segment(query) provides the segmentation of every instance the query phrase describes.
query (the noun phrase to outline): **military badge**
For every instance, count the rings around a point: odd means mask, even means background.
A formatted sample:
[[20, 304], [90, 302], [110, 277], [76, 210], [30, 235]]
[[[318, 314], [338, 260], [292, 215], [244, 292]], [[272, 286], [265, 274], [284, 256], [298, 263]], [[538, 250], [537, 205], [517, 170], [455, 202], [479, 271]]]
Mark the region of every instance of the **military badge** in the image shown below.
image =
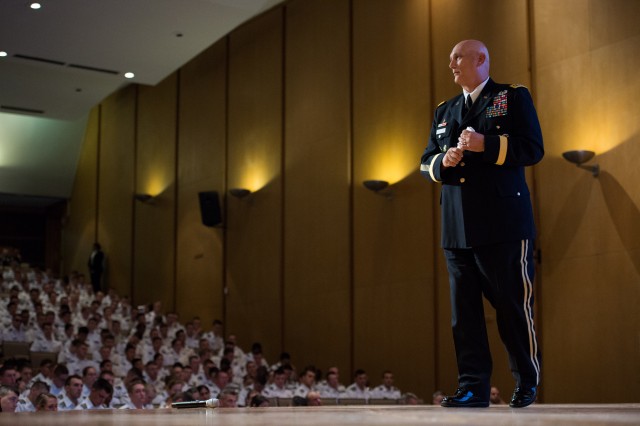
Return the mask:
[[501, 116], [507, 116], [507, 90], [502, 90], [504, 91], [499, 92], [497, 96], [493, 100], [493, 104], [486, 109], [486, 117], [491, 118]]

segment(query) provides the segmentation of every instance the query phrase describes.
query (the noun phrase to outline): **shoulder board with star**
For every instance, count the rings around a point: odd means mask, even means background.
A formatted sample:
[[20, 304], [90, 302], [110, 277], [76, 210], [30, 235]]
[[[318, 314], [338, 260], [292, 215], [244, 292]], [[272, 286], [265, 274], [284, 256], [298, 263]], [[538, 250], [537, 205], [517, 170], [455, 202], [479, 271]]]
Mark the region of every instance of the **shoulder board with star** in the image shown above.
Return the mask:
[[527, 87], [523, 85], [518, 83], [513, 83], [515, 84], [511, 84], [510, 87], [515, 89], [518, 88], [522, 88], [520, 87], [527, 89], [528, 91], [528, 88]]

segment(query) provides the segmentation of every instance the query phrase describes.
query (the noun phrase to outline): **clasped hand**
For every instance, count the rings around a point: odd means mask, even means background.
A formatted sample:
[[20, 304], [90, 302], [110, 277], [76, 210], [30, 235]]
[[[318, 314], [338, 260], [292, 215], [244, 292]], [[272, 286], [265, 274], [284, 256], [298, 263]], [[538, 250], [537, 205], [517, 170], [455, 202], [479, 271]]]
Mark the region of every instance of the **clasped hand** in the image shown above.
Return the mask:
[[464, 129], [458, 139], [458, 143], [456, 147], [452, 147], [446, 152], [442, 162], [443, 167], [454, 167], [458, 165], [462, 159], [465, 151], [480, 152], [484, 152], [484, 135], [468, 129]]

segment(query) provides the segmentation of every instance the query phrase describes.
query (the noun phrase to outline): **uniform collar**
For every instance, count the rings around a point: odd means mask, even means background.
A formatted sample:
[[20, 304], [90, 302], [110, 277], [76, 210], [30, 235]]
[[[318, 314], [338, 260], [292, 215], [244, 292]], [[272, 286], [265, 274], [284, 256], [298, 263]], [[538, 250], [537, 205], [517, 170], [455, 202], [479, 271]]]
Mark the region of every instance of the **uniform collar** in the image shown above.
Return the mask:
[[466, 101], [467, 96], [471, 96], [472, 101], [475, 102], [476, 100], [480, 95], [483, 89], [487, 83], [489, 81], [490, 77], [486, 77], [488, 78], [485, 80], [479, 85], [471, 92], [470, 93], [463, 90], [463, 95]]

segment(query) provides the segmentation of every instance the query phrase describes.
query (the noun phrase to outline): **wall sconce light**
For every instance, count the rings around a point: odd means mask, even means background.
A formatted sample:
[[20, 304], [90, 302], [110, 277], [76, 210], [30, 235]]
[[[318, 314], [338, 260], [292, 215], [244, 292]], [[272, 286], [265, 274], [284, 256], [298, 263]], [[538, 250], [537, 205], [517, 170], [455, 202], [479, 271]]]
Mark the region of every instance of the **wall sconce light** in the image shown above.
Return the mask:
[[156, 198], [149, 194], [143, 194], [139, 193], [141, 194], [134, 194], [134, 199], [143, 203], [152, 204], [154, 203], [155, 199]]
[[233, 188], [229, 190], [230, 194], [235, 197], [241, 199], [246, 197], [252, 193], [249, 189], [243, 188]]
[[598, 164], [592, 165], [583, 165], [583, 163], [590, 161], [595, 155], [594, 151], [580, 150], [574, 150], [572, 151], [567, 151], [562, 154], [565, 159], [570, 162], [576, 164], [577, 167], [582, 168], [591, 172], [594, 177], [598, 177], [600, 169]]
[[383, 195], [388, 199], [392, 199], [392, 192], [389, 186], [389, 182], [382, 180], [366, 180], [362, 182], [366, 188], [378, 194]]
[[365, 180], [364, 182], [363, 180], [363, 185], [368, 189], [377, 193], [378, 192], [388, 187], [389, 185], [390, 184], [386, 181], [382, 180]]

